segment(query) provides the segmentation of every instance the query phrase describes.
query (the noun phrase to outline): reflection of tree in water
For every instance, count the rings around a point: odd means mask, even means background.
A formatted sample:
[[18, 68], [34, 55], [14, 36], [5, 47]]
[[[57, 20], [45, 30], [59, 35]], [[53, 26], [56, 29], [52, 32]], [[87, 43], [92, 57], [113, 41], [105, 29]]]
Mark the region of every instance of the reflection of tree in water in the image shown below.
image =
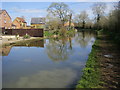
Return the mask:
[[55, 61], [63, 60], [63, 61], [68, 59], [69, 55], [71, 55], [73, 50], [72, 49], [71, 39], [67, 38], [65, 38], [63, 37], [62, 39], [58, 40], [52, 40], [54, 39], [49, 40], [49, 42], [46, 46], [46, 51], [50, 59], [54, 60]]
[[89, 43], [91, 39], [91, 38], [95, 37], [95, 33], [88, 31], [81, 31], [83, 32], [78, 32], [75, 38], [75, 41], [80, 44], [81, 47], [85, 48]]

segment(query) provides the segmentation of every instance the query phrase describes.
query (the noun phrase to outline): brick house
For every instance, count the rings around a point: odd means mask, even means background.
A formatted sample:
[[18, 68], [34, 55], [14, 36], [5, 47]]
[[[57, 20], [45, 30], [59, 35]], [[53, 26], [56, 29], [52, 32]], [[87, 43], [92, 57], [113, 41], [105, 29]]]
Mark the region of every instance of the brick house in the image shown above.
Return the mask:
[[70, 26], [74, 27], [75, 26], [74, 23], [71, 22], [71, 24], [68, 22], [67, 22], [63, 25], [66, 27], [70, 25]]
[[45, 26], [45, 18], [41, 18], [37, 17], [39, 18], [32, 18], [31, 21], [31, 27], [34, 28], [44, 28]]
[[6, 10], [0, 10], [0, 28], [11, 29], [12, 23], [11, 17], [9, 15]]
[[16, 17], [12, 24], [12, 28], [17, 29], [26, 28], [27, 23], [26, 22], [23, 18], [19, 17]]

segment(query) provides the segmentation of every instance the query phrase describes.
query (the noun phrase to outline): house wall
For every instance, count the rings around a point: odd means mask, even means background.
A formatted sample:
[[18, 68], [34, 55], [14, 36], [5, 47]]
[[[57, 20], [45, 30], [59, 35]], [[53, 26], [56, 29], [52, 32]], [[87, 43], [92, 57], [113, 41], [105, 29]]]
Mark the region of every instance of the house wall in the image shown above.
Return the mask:
[[12, 21], [10, 17], [6, 11], [3, 11], [0, 15], [0, 27], [8, 29], [10, 29], [12, 25]]
[[31, 27], [38, 28], [44, 28], [45, 26], [45, 24], [31, 24]]
[[8, 35], [17, 35], [17, 34], [21, 36], [27, 35], [26, 34], [26, 33], [31, 36], [34, 37], [43, 37], [44, 31], [43, 33], [43, 29], [2, 29], [2, 33]]
[[20, 23], [16, 20], [14, 20], [13, 23], [16, 27], [15, 26], [16, 30], [18, 28], [20, 28]]
[[18, 29], [22, 28], [26, 28], [26, 24], [28, 23], [24, 23], [17, 18], [13, 21], [13, 23], [16, 27], [14, 28]]

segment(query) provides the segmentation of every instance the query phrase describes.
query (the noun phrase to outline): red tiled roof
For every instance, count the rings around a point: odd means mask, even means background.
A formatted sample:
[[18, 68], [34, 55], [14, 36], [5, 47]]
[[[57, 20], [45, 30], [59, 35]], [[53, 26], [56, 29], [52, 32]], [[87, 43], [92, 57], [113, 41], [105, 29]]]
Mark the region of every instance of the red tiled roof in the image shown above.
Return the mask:
[[18, 17], [16, 18], [23, 22], [24, 22], [26, 21], [22, 18]]

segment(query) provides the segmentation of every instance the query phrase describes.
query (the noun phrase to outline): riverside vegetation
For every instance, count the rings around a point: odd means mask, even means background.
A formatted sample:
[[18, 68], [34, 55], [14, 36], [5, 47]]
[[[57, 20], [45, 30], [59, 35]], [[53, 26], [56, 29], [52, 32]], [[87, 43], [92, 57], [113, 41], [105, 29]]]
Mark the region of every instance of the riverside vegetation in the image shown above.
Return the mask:
[[54, 35], [58, 37], [59, 35], [59, 37], [63, 36], [72, 37], [75, 33], [75, 29], [68, 30], [68, 32], [66, 29], [62, 29], [60, 30], [56, 30], [48, 31], [44, 31], [44, 36], [50, 38], [48, 37], [53, 37]]
[[[120, 16], [120, 1], [114, 6], [114, 10], [111, 11], [108, 16], [100, 15], [101, 13], [101, 11], [94, 7], [98, 7], [104, 10], [103, 8], [106, 8], [98, 5], [95, 5], [93, 8], [94, 13], [95, 11], [96, 16], [96, 23], [94, 25], [94, 29], [97, 29], [98, 33], [98, 38], [97, 38], [90, 54], [87, 61], [86, 66], [83, 71], [83, 75], [78, 84], [76, 87], [77, 88], [119, 88], [120, 82], [119, 78], [120, 76], [119, 72], [120, 72], [119, 66], [120, 64], [119, 58], [120, 58], [119, 46], [120, 42], [120, 24], [119, 20]], [[111, 57], [105, 57], [106, 53], [108, 56], [111, 55]], [[98, 12], [96, 12], [97, 9]], [[104, 11], [102, 12], [106, 13]]]
[[[83, 68], [83, 73], [82, 77], [78, 82], [77, 87], [76, 85], [76, 89], [81, 88], [107, 88], [105, 87], [110, 88], [119, 88], [120, 79], [116, 79], [120, 77], [119, 72], [120, 71], [119, 66], [120, 62], [119, 61], [120, 56], [119, 53], [118, 42], [114, 41], [114, 39], [111, 39], [110, 34], [105, 34], [107, 33], [103, 30], [99, 30], [101, 31], [98, 31], [98, 35], [94, 44], [92, 47], [92, 50], [90, 54], [89, 53], [88, 62], [87, 60], [86, 65], [84, 69]], [[107, 54], [112, 55], [112, 57], [107, 58], [103, 56]]]
[[79, 82], [78, 81], [78, 86], [77, 84], [76, 88], [101, 88], [100, 83], [102, 83], [104, 82], [100, 81], [100, 67], [98, 58], [97, 54], [99, 50], [99, 46], [98, 46], [100, 42], [98, 41], [100, 40], [96, 40], [93, 46], [92, 45], [92, 50], [90, 54], [89, 55], [88, 60], [87, 60], [85, 68], [83, 70], [83, 75]]

